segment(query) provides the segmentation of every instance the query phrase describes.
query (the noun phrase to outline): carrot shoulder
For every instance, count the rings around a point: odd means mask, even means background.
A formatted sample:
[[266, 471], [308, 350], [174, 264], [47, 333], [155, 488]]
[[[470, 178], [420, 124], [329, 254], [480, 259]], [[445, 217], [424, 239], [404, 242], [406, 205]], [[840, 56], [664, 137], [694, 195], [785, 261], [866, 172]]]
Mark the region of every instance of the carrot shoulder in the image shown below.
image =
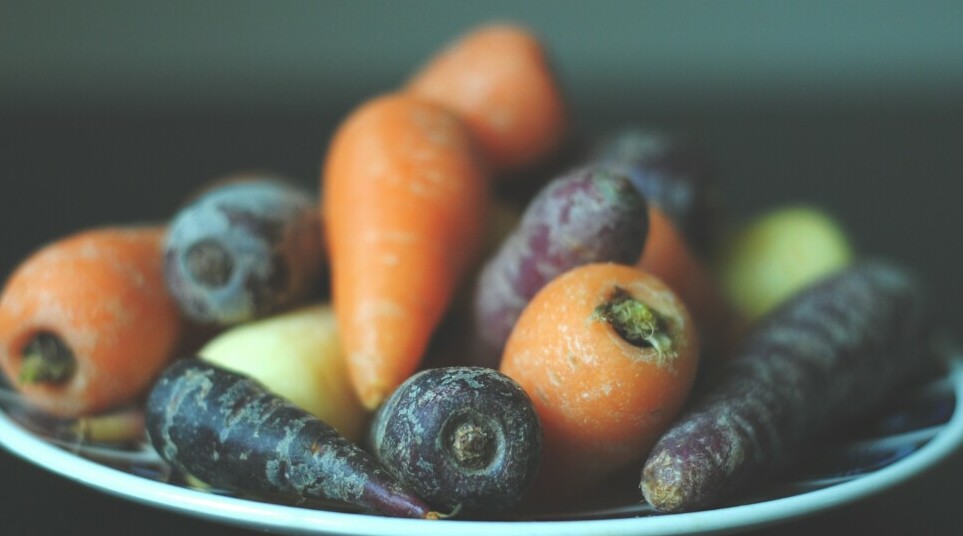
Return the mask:
[[454, 290], [481, 248], [488, 202], [488, 174], [473, 148], [471, 136], [455, 115], [414, 96], [398, 93], [374, 98], [351, 114], [335, 134], [322, 173], [322, 212], [330, 250], [333, 300], [352, 381], [365, 407], [374, 408], [417, 368], [430, 338], [452, 298]]
[[544, 48], [538, 38], [530, 29], [517, 25], [501, 23], [492, 23], [477, 28], [463, 36], [435, 56], [409, 80], [406, 90], [451, 109], [462, 117], [478, 141], [486, 158], [496, 171], [514, 170], [526, 167], [547, 156], [560, 145], [565, 135], [568, 121], [566, 107], [560, 85], [550, 65]]

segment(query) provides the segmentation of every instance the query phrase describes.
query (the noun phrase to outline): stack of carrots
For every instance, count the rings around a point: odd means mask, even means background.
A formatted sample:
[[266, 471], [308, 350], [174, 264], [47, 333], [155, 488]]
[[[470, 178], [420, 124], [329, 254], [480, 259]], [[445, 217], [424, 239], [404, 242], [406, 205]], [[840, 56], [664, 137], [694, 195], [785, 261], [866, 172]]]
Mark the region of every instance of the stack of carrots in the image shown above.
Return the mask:
[[432, 335], [452, 301], [453, 295], [481, 251], [490, 198], [490, 181], [506, 171], [526, 167], [549, 155], [563, 139], [567, 119], [562, 97], [538, 40], [527, 30], [516, 26], [497, 25], [480, 29], [452, 45], [420, 70], [401, 90], [368, 101], [350, 115], [337, 132], [329, 150], [322, 177], [322, 210], [330, 251], [333, 300], [353, 382], [364, 405], [373, 410], [418, 367]]
[[[494, 24], [467, 34], [436, 56], [398, 91], [366, 101], [337, 130], [322, 171], [322, 214], [330, 250], [333, 299], [353, 384], [364, 405], [373, 410], [422, 364], [428, 344], [450, 306], [455, 292], [478, 259], [493, 183], [504, 177], [518, 177], [559, 150], [568, 133], [570, 119], [561, 90], [537, 37], [524, 27]], [[692, 387], [702, 336], [706, 347], [728, 349], [737, 330], [727, 323], [731, 312], [707, 269], [669, 219], [654, 204], [649, 208], [649, 235], [637, 238], [647, 244], [637, 266], [601, 267], [567, 283], [571, 287], [537, 296], [541, 318], [527, 309], [504, 353], [502, 369], [530, 393], [546, 429], [544, 473], [580, 474], [562, 470], [578, 460], [596, 460], [580, 477], [581, 482], [596, 480], [643, 454], [680, 410]], [[581, 329], [597, 300], [617, 282], [657, 301], [665, 314], [678, 319], [672, 359], [650, 360], [648, 347], [641, 358], [627, 358], [625, 344], [612, 344], [606, 330], [583, 339], [600, 350], [581, 372], [570, 374], [571, 350], [563, 342], [576, 334], [558, 332], [558, 325]], [[600, 288], [596, 294], [578, 294], [593, 285]], [[618, 377], [618, 395], [606, 381]], [[589, 392], [594, 402], [584, 402]]]
[[[365, 101], [340, 124], [323, 161], [318, 206], [330, 266], [331, 298], [351, 384], [363, 407], [373, 411], [424, 364], [425, 353], [456, 298], [484, 260], [487, 230], [502, 178], [519, 179], [557, 154], [569, 135], [571, 119], [560, 85], [538, 38], [528, 27], [493, 23], [471, 31], [440, 52], [398, 88]], [[636, 264], [589, 263], [553, 280], [527, 304], [505, 348], [501, 370], [520, 383], [533, 400], [545, 427], [545, 473], [579, 460], [595, 460], [577, 473], [579, 483], [595, 482], [645, 452], [681, 408], [691, 390], [703, 347], [723, 355], [741, 331], [705, 264], [653, 199], [648, 199], [647, 235], [637, 237], [644, 248]], [[61, 416], [88, 415], [137, 401], [166, 364], [176, 357], [186, 336], [185, 321], [163, 282], [162, 226], [146, 229], [99, 228], [55, 243], [25, 262], [8, 283], [0, 303], [0, 363], [16, 388], [39, 407]], [[66, 371], [30, 370], [30, 353], [64, 357]], [[587, 346], [585, 354], [573, 355], [571, 340]], [[647, 332], [640, 335], [634, 322], [647, 317]], [[124, 353], [137, 347], [136, 361]]]

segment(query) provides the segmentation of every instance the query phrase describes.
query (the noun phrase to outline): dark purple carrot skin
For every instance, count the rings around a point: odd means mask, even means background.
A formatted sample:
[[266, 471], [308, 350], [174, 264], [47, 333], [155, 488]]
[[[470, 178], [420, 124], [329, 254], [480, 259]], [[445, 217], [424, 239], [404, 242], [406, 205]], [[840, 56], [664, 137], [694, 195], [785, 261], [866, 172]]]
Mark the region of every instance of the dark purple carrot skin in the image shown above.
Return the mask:
[[648, 232], [647, 204], [626, 178], [603, 168], [585, 167], [575, 169], [552, 180], [529, 203], [517, 228], [504, 242], [498, 251], [482, 268], [475, 286], [473, 302], [473, 347], [472, 364], [496, 368], [506, 341], [522, 310], [533, 296], [552, 279], [571, 268], [594, 262], [617, 262], [631, 264], [639, 258]]
[[326, 499], [388, 516], [427, 518], [435, 515], [423, 501], [405, 488], [368, 453], [339, 434], [335, 429], [288, 401], [268, 392], [256, 381], [197, 359], [180, 359], [166, 369], [149, 394], [146, 409], [146, 427], [151, 443], [160, 456], [174, 467], [211, 485], [256, 495], [287, 496], [293, 499]]
[[537, 470], [541, 452], [541, 426], [530, 399], [518, 384], [503, 374], [490, 368], [456, 366], [430, 369], [417, 373], [400, 386], [376, 413], [371, 429], [370, 447], [381, 462], [436, 509], [458, 511], [460, 516], [488, 516], [505, 511], [520, 502], [531, 484]]
[[626, 128], [603, 140], [595, 149], [592, 159], [599, 165], [607, 165], [617, 172], [625, 174], [639, 191], [652, 203], [657, 206], [672, 220], [694, 251], [703, 256], [708, 256], [717, 243], [721, 216], [719, 195], [714, 180], [713, 171], [706, 158], [688, 143], [657, 130], [638, 128]]
[[202, 193], [173, 217], [165, 246], [165, 276], [169, 288], [186, 315], [197, 322], [226, 326], [267, 316], [303, 302], [319, 285], [323, 263], [323, 244], [316, 203], [313, 196], [285, 181], [269, 177], [244, 179], [220, 184]]
[[642, 470], [641, 489], [646, 502], [665, 512], [697, 510], [719, 503], [751, 483], [770, 477], [793, 460], [796, 453], [825, 430], [874, 407], [896, 387], [929, 367], [925, 343], [924, 305], [917, 281], [900, 267], [878, 261], [862, 261], [806, 289], [770, 315], [749, 335], [741, 350], [723, 366], [714, 382], [687, 413], [679, 418], [651, 450]]

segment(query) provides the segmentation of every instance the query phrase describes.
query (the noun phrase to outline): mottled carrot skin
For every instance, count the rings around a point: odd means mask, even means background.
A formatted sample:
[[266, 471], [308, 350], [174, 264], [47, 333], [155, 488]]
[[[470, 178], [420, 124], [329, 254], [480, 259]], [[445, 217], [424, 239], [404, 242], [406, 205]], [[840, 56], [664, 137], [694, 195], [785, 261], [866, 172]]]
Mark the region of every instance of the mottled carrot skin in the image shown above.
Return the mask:
[[152, 444], [161, 457], [178, 469], [211, 485], [250, 493], [333, 500], [356, 506], [364, 510], [391, 516], [425, 518], [434, 515], [424, 502], [406, 489], [369, 454], [342, 436], [332, 427], [288, 401], [268, 392], [259, 382], [203, 361], [191, 358], [178, 360], [166, 369], [150, 393], [147, 401], [146, 428]]
[[[164, 284], [162, 252], [166, 225], [132, 225], [121, 227], [99, 227], [80, 231], [47, 244], [22, 261], [5, 284], [0, 299], [0, 365], [12, 385], [34, 406], [56, 416], [75, 417], [91, 415], [132, 403], [146, 392], [153, 380], [175, 354], [184, 332], [183, 318]], [[38, 340], [57, 341], [71, 356], [76, 366], [67, 377], [52, 381], [23, 377], [31, 343]]]
[[173, 217], [165, 246], [165, 277], [169, 288], [183, 311], [195, 321], [227, 326], [264, 317], [300, 304], [319, 286], [323, 263], [323, 246], [319, 214], [314, 196], [279, 179], [264, 175], [259, 178], [251, 177], [221, 184], [205, 192]]
[[625, 177], [600, 167], [585, 167], [572, 170], [554, 179], [533, 198], [526, 209], [517, 228], [505, 241], [493, 257], [483, 266], [475, 287], [473, 304], [474, 344], [472, 355], [473, 364], [496, 368], [504, 346], [521, 312], [535, 294], [557, 276], [576, 266], [598, 262], [634, 263], [641, 255], [648, 231], [647, 203]]
[[371, 430], [371, 445], [379, 460], [436, 509], [457, 510], [462, 515], [488, 515], [507, 510], [521, 500], [534, 479], [540, 458], [542, 437], [540, 424], [532, 402], [521, 386], [503, 374], [490, 368], [455, 366], [424, 370], [408, 379], [388, 398], [375, 415]]
[[805, 443], [830, 426], [869, 409], [901, 383], [926, 367], [924, 307], [917, 281], [899, 267], [877, 261], [863, 261], [804, 290], [766, 318], [745, 340], [743, 349], [726, 364], [708, 392], [664, 434], [651, 451], [642, 471], [641, 488], [646, 501], [662, 511], [673, 512], [711, 507], [752, 483], [765, 479], [791, 461]]

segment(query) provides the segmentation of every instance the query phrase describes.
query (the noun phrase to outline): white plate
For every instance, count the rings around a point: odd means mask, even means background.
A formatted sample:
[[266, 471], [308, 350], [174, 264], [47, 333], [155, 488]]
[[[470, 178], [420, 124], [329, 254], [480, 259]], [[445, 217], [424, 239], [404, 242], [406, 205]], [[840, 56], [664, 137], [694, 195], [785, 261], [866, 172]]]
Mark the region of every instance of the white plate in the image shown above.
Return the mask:
[[[269, 503], [200, 490], [176, 482], [148, 446], [126, 450], [65, 442], [41, 434], [36, 426], [25, 426], [23, 417], [13, 418], [15, 412], [0, 411], [0, 443], [14, 453], [46, 469], [90, 487], [143, 504], [217, 522], [279, 533], [303, 534], [411, 536], [446, 536], [456, 529], [460, 536], [487, 535], [629, 536], [721, 533], [783, 522], [845, 505], [891, 488], [939, 463], [963, 443], [963, 355], [957, 350], [947, 352], [947, 371], [914, 391], [896, 398], [883, 413], [866, 422], [875, 427], [869, 438], [850, 438], [823, 452], [819, 462], [811, 463], [806, 474], [789, 475], [777, 482], [740, 499], [736, 505], [688, 514], [656, 515], [643, 504], [632, 504], [607, 510], [580, 513], [573, 519], [505, 521], [430, 521], [390, 518]], [[0, 399], [0, 407], [10, 409], [17, 399], [8, 390]]]

